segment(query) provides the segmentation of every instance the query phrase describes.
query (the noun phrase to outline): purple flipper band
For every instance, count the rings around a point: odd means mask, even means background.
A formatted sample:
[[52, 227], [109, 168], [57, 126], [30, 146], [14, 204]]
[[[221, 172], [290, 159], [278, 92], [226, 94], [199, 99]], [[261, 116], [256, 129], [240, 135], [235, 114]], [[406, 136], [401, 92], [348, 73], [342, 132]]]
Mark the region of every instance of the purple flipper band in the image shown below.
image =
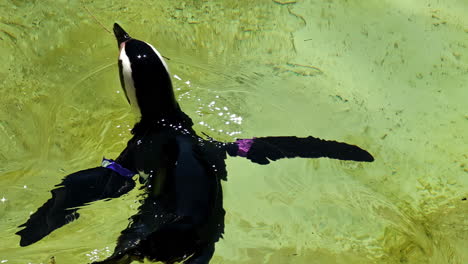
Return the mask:
[[114, 160], [103, 158], [102, 163], [102, 167], [104, 167], [110, 169], [114, 171], [120, 175], [124, 177], [131, 178], [138, 173], [135, 173], [123, 167], [119, 164], [114, 161]]
[[243, 157], [247, 157], [247, 155], [251, 147], [254, 142], [254, 139], [240, 139], [235, 142], [238, 146], [238, 150], [237, 155]]

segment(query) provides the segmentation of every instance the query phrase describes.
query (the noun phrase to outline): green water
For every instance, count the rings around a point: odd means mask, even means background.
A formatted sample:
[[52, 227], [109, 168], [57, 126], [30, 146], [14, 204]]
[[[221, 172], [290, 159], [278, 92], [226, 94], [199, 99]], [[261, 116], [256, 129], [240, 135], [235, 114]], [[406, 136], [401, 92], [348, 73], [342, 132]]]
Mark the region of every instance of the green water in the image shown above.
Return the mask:
[[52, 255], [58, 263], [84, 263], [108, 256], [114, 247], [116, 238], [137, 206], [137, 190], [119, 199], [95, 203], [82, 209], [80, 219], [58, 230], [32, 246], [20, 249], [15, 228], [50, 197], [49, 189], [68, 173], [98, 165], [102, 157], [116, 158], [130, 137], [129, 131], [135, 120], [120, 90], [116, 63], [118, 54], [116, 41], [103, 27], [109, 28], [117, 20], [131, 35], [154, 44], [169, 61], [177, 95], [184, 110], [192, 116], [198, 130], [220, 140], [232, 140], [236, 137], [287, 135], [314, 136], [357, 144], [372, 153], [377, 160], [370, 165], [324, 159], [312, 160], [281, 160], [262, 167], [243, 159], [228, 158], [229, 181], [224, 184], [227, 215], [225, 238], [219, 242], [212, 263], [458, 263], [468, 263], [468, 200], [468, 143], [468, 2], [464, 0], [389, 0], [217, 1], [38, 1], [0, 0], [0, 151], [0, 263], [47, 263]]

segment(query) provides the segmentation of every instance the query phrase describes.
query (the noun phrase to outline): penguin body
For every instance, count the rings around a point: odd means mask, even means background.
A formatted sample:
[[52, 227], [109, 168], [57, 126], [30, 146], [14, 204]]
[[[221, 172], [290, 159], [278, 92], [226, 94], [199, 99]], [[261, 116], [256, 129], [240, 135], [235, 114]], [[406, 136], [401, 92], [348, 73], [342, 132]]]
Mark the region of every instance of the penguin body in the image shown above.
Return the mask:
[[130, 226], [122, 232], [113, 255], [106, 261], [95, 263], [127, 263], [122, 260], [140, 260], [144, 257], [154, 261], [160, 261], [167, 263], [180, 262], [191, 256], [196, 256], [192, 260], [188, 259], [186, 263], [199, 263], [191, 261], [203, 258], [210, 259], [214, 251], [214, 243], [218, 241], [224, 231], [224, 218], [225, 212], [222, 205], [222, 193], [221, 180], [226, 178], [225, 162], [226, 152], [218, 146], [219, 142], [211, 142], [197, 136], [191, 128], [191, 121], [181, 122], [173, 120], [162, 119], [151, 123], [141, 122], [134, 129], [134, 136], [129, 142], [127, 147], [117, 160], [121, 164], [138, 173], [141, 181], [144, 185], [144, 196], [143, 203], [139, 208], [137, 214], [132, 217]]
[[192, 128], [193, 122], [180, 108], [175, 99], [168, 67], [159, 52], [150, 44], [131, 38], [119, 25], [115, 24], [114, 31], [119, 47], [119, 70], [122, 87], [128, 101], [140, 113], [141, 118], [132, 130], [133, 137], [116, 160], [104, 160], [102, 166], [81, 171], [68, 175], [52, 191], [52, 197], [30, 217], [17, 234], [21, 236], [20, 246], [27, 246], [43, 238], [56, 229], [79, 217], [78, 207], [97, 200], [119, 197], [135, 187], [133, 175], [138, 174], [143, 187], [141, 205], [135, 215], [131, 217], [129, 226], [120, 233], [114, 253], [108, 258], [95, 264], [123, 264], [146, 259], [167, 263], [182, 262], [190, 264], [207, 264], [213, 256], [216, 242], [222, 237], [224, 230], [224, 212], [221, 181], [227, 179], [225, 160], [228, 155], [246, 158], [258, 164], [265, 164], [281, 158], [313, 158], [326, 157], [336, 159], [373, 162], [372, 155], [356, 146], [334, 141], [322, 140], [314, 137], [300, 138], [291, 136], [239, 139], [234, 142], [219, 142], [198, 136]]
[[222, 192], [219, 172], [206, 153], [206, 145], [212, 144], [184, 131], [178, 131], [168, 126], [152, 126], [142, 135], [137, 135], [129, 142], [125, 156], [130, 164], [134, 164], [134, 169], [139, 172], [140, 178], [144, 182], [145, 192], [143, 202], [139, 209], [139, 213], [131, 218], [131, 223], [127, 229], [122, 232], [113, 258], [118, 259], [126, 254], [133, 257], [144, 256], [152, 260], [170, 263], [177, 261], [181, 261], [197, 252], [203, 251], [207, 247], [211, 247], [220, 237], [223, 232], [224, 220], [224, 210], [222, 206]]

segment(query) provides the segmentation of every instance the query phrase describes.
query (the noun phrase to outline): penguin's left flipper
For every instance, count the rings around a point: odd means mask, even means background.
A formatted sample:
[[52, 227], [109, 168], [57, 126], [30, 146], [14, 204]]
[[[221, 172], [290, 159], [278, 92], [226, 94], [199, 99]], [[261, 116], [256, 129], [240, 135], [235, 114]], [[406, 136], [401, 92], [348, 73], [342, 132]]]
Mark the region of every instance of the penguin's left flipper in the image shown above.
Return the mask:
[[325, 157], [334, 159], [360, 161], [371, 162], [374, 160], [373, 156], [368, 152], [362, 149], [357, 146], [335, 141], [324, 140], [310, 136], [305, 138], [300, 138], [291, 136], [285, 137], [266, 137], [247, 139], [240, 139], [227, 145], [227, 151], [230, 156], [238, 156], [245, 157], [254, 162], [260, 164], [268, 164], [270, 160], [274, 161], [283, 158], [293, 158], [297, 157], [306, 158], [316, 158]]
[[66, 176], [60, 184], [56, 185], [56, 188], [51, 191], [52, 197], [34, 213], [30, 217], [27, 222], [19, 226], [25, 228], [15, 233], [21, 237], [20, 246], [27, 246], [38, 241], [53, 231], [78, 218], [79, 214], [77, 213], [78, 207], [97, 200], [119, 197], [134, 188], [135, 182], [130, 178], [124, 177], [110, 169], [102, 167], [98, 167], [80, 171]]

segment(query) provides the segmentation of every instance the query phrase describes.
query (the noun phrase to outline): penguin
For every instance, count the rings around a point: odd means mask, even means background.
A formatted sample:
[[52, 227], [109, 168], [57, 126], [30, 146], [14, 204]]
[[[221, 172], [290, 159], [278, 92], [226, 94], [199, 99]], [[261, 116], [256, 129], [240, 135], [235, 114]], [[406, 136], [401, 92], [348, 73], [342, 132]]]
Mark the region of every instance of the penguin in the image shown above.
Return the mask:
[[327, 158], [371, 163], [374, 159], [370, 153], [356, 146], [345, 143], [320, 139], [311, 136], [300, 138], [292, 136], [238, 139], [233, 142], [220, 142], [198, 135], [189, 116], [183, 112], [175, 97], [168, 65], [155, 47], [148, 43], [133, 38], [115, 22], [113, 29], [119, 49], [118, 65], [121, 85], [128, 103], [138, 111], [140, 118], [131, 131], [133, 135], [126, 147], [116, 159], [103, 159], [101, 166], [80, 171], [68, 175], [51, 191], [52, 197], [33, 213], [16, 234], [20, 236], [20, 246], [27, 246], [40, 240], [55, 230], [79, 218], [79, 208], [95, 201], [120, 197], [134, 188], [138, 179], [141, 183], [141, 203], [136, 214], [130, 217], [128, 227], [121, 232], [112, 256], [92, 264], [125, 264], [146, 259], [165, 263], [208, 264], [215, 252], [215, 243], [223, 237], [225, 211], [223, 207], [223, 195], [221, 181], [227, 181], [226, 156], [246, 158], [255, 163], [264, 165], [282, 158]]

